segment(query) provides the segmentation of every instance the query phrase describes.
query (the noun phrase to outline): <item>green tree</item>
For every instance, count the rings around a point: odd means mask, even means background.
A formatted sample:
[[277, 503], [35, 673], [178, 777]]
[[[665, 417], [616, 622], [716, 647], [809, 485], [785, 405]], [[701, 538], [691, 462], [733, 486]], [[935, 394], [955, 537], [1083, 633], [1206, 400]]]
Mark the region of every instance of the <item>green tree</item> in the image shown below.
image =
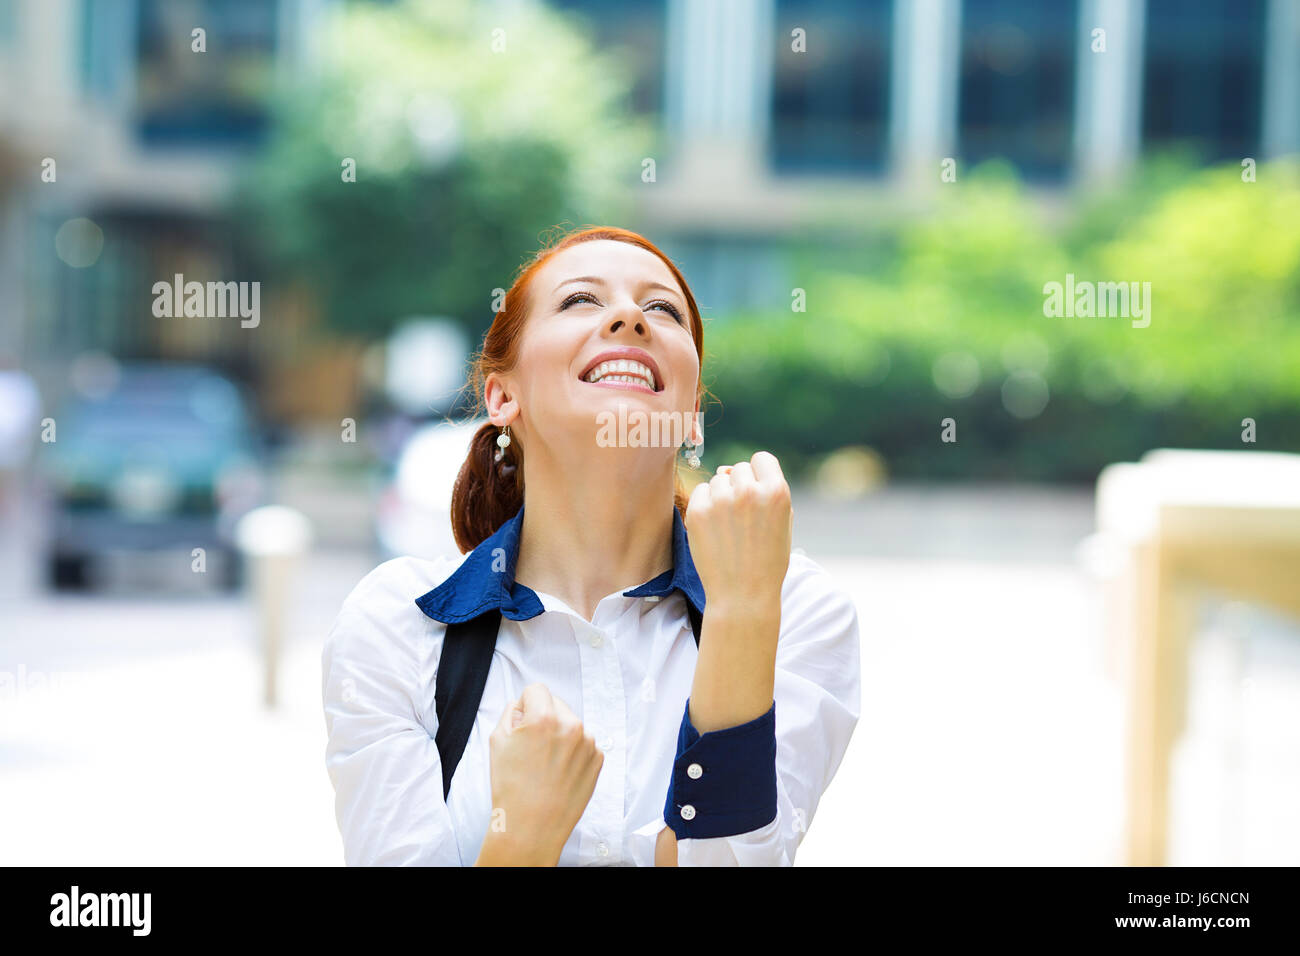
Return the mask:
[[[248, 240], [280, 278], [299, 280], [316, 296], [329, 328], [366, 339], [382, 335], [405, 315], [440, 314], [454, 316], [474, 335], [482, 333], [492, 317], [492, 289], [506, 288], [524, 259], [539, 246], [552, 225], [620, 221], [650, 145], [649, 127], [623, 107], [631, 84], [614, 53], [599, 51], [569, 19], [540, 5], [489, 7], [466, 0], [414, 0], [394, 5], [341, 5], [328, 15], [311, 69], [273, 106], [274, 134], [239, 190], [237, 219], [248, 227]], [[355, 182], [345, 181], [345, 162], [355, 162]]]

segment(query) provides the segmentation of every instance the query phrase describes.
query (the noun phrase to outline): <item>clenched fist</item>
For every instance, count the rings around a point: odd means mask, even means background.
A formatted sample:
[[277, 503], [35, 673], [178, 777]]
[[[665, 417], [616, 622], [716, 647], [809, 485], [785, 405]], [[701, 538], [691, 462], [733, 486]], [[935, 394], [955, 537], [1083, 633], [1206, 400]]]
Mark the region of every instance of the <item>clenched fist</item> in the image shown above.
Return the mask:
[[789, 488], [776, 457], [765, 451], [759, 451], [748, 461], [721, 467], [717, 475], [696, 487], [688, 502], [686, 522], [692, 558], [703, 585], [708, 605], [764, 606], [779, 602], [782, 583], [788, 568], [792, 533], [792, 510]]
[[490, 768], [493, 811], [504, 811], [504, 831], [489, 831], [478, 862], [529, 865], [556, 865], [563, 847], [591, 799], [604, 757], [571, 709], [539, 682], [527, 686], [519, 699], [505, 709], [490, 738]]

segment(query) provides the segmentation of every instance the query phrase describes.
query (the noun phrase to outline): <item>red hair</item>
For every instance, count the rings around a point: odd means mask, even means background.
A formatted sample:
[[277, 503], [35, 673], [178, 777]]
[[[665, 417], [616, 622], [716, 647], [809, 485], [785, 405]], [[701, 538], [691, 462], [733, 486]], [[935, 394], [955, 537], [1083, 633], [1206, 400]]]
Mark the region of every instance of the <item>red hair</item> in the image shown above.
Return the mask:
[[[539, 250], [520, 270], [484, 338], [482, 349], [474, 355], [468, 386], [475, 392], [477, 412], [484, 413], [484, 384], [488, 374], [508, 372], [519, 361], [519, 347], [530, 305], [528, 293], [533, 277], [552, 256], [579, 243], [596, 240], [621, 241], [648, 250], [664, 262], [679, 285], [688, 303], [693, 340], [703, 368], [702, 321], [695, 299], [681, 272], [659, 248], [642, 236], [624, 228], [591, 226], [570, 231]], [[454, 484], [451, 502], [451, 522], [456, 543], [463, 553], [472, 550], [514, 515], [522, 505], [524, 492], [523, 448], [515, 435], [501, 463], [495, 461], [498, 427], [488, 422], [474, 434], [468, 455]], [[688, 500], [679, 479], [675, 481], [674, 504], [685, 515]], [[701, 398], [705, 392], [701, 383], [697, 392]]]

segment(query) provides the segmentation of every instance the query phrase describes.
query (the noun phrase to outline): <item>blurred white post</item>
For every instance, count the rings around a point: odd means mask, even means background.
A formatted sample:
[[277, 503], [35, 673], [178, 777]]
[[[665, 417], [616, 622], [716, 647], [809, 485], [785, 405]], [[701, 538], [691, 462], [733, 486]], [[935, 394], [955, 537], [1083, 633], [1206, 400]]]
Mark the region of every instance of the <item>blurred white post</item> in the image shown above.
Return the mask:
[[251, 511], [240, 519], [235, 530], [236, 543], [244, 555], [256, 602], [264, 656], [265, 704], [274, 709], [277, 701], [277, 673], [287, 615], [288, 600], [294, 578], [302, 557], [310, 545], [312, 534], [310, 522], [302, 513], [284, 506], [265, 506]]
[[1116, 604], [1124, 609], [1128, 719], [1126, 862], [1137, 867], [1166, 865], [1172, 754], [1186, 722], [1189, 644], [1194, 623], [1191, 600], [1206, 589], [1270, 605], [1300, 617], [1300, 455], [1255, 451], [1208, 451], [1160, 449], [1148, 452], [1139, 463], [1111, 464], [1099, 475], [1096, 501], [1098, 529], [1109, 548], [1121, 548], [1128, 556], [1125, 575], [1113, 578]]

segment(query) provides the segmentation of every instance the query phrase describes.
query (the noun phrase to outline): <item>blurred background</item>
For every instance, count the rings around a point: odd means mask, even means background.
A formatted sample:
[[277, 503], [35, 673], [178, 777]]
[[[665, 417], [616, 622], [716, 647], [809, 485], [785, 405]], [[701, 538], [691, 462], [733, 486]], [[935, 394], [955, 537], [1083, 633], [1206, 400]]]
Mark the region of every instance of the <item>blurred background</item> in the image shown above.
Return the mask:
[[[342, 599], [369, 569], [393, 555], [452, 553], [446, 500], [467, 441], [465, 367], [516, 269], [558, 225], [617, 224], [645, 233], [680, 264], [706, 317], [705, 471], [765, 448], [779, 455], [795, 490], [796, 545], [831, 571], [859, 605], [864, 709], [853, 743], [800, 851], [799, 864], [1300, 864], [1300, 479], [1300, 0], [745, 0], [344, 2], [340, 0], [0, 0], [0, 864], [341, 864], [320, 703], [320, 647]], [[1045, 315], [1045, 283], [1150, 282], [1148, 328], [1121, 317]], [[258, 285], [257, 312], [184, 315], [177, 282]]]

